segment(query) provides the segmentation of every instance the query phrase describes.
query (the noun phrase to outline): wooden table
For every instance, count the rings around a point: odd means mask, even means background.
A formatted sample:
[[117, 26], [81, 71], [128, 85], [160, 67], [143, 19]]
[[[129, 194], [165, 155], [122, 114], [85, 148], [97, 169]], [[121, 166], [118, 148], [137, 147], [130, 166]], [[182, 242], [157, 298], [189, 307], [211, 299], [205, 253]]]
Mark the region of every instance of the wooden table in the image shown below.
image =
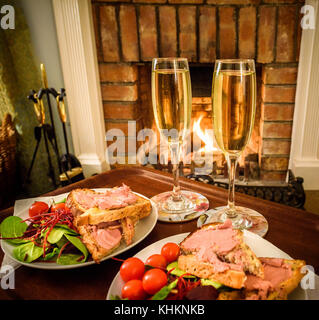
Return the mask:
[[[71, 270], [40, 270], [21, 266], [15, 273], [15, 290], [0, 290], [0, 299], [105, 299], [109, 287], [120, 266], [120, 262], [109, 259], [100, 264]], [[318, 274], [319, 268], [319, 216], [308, 212], [241, 194], [236, 194], [236, 204], [243, 206], [247, 206], [260, 212], [266, 217], [269, 223], [269, 230], [265, 238], [293, 257], [306, 260], [307, 264], [313, 266]], [[55, 195], [67, 192], [76, 187], [96, 188], [101, 187], [113, 187], [119, 185], [123, 182], [130, 186], [132, 190], [150, 197], [172, 188], [172, 176], [162, 172], [141, 167], [129, 167], [131, 168], [116, 169], [90, 178], [69, 186], [56, 190], [46, 195]], [[187, 223], [171, 224], [158, 222], [149, 236], [136, 246], [118, 257], [123, 259], [132, 256], [145, 247], [158, 240], [169, 236], [194, 230], [196, 226], [196, 220]], [[227, 190], [182, 178], [181, 183], [182, 188], [196, 191], [206, 196], [209, 200], [211, 208], [226, 204], [227, 198]], [[13, 207], [0, 212], [0, 220], [13, 213]], [[0, 249], [0, 262], [3, 257], [3, 253]]]

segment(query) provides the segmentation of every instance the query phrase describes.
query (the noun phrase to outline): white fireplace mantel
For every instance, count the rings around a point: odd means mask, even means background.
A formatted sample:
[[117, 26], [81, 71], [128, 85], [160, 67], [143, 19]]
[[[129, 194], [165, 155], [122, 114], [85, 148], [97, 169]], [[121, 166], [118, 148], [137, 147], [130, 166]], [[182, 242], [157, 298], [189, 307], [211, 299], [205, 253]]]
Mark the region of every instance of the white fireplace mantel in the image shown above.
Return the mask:
[[292, 140], [290, 160], [290, 167], [296, 176], [300, 176], [304, 178], [304, 188], [310, 190], [319, 190], [319, 1], [315, 0], [307, 0], [306, 4], [312, 6], [315, 10], [315, 29], [303, 29], [302, 34], [298, 73], [297, 86], [293, 124]]
[[74, 151], [81, 163], [86, 177], [95, 173], [99, 173], [109, 169], [106, 149], [105, 128], [99, 78], [97, 57], [91, 7], [91, 2], [88, 0], [52, 0], [56, 25], [59, 48], [65, 86], [67, 94], [68, 104], [72, 135], [73, 139]]

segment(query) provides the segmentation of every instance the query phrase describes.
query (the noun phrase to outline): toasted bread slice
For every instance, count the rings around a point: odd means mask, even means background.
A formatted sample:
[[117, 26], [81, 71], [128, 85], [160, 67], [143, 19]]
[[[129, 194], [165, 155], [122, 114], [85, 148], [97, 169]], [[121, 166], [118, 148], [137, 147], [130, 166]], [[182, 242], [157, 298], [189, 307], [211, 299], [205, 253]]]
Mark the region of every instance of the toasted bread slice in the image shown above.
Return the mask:
[[122, 219], [121, 220], [121, 226], [124, 239], [127, 245], [129, 245], [132, 243], [135, 232], [135, 224], [136, 224], [138, 220], [137, 220], [132, 217], [127, 217]]
[[[244, 241], [243, 236], [243, 231], [236, 229], [236, 237], [238, 244], [235, 248], [226, 254], [222, 255], [217, 255], [221, 260], [231, 264], [240, 265], [243, 267], [243, 272], [248, 272], [257, 276], [263, 278], [264, 274], [262, 263], [260, 261], [254, 253]], [[193, 232], [184, 239], [180, 244], [183, 254], [187, 255], [190, 254], [195, 254], [187, 249], [184, 245], [185, 241], [191, 237], [192, 235], [201, 230], [206, 230], [215, 229], [222, 224], [220, 223], [213, 223], [202, 226], [203, 227]], [[242, 279], [246, 278], [243, 274]]]
[[133, 217], [138, 220], [148, 216], [151, 212], [152, 207], [150, 201], [138, 196], [138, 200], [134, 204], [126, 206], [122, 208], [116, 209], [103, 210], [98, 208], [91, 208], [87, 210], [83, 213], [79, 215], [74, 218], [74, 225], [77, 227], [90, 224], [92, 225], [96, 225], [102, 222], [120, 220], [127, 217]]
[[120, 245], [121, 241], [113, 247], [109, 249], [100, 246], [94, 236], [92, 230], [92, 226], [96, 225], [97, 227], [100, 223], [114, 221], [119, 222], [121, 233], [122, 231], [122, 238], [128, 246], [132, 243], [135, 232], [135, 226], [139, 220], [149, 215], [151, 211], [151, 202], [141, 197], [139, 197], [137, 202], [133, 205], [118, 209], [103, 210], [96, 208], [91, 208], [84, 213], [76, 217], [73, 222], [82, 237], [84, 243], [91, 254], [93, 259], [96, 263], [100, 263], [101, 259], [108, 255], [112, 252]]
[[301, 270], [306, 264], [304, 260], [289, 260], [285, 259], [283, 263], [290, 265], [292, 272], [292, 276], [288, 279], [287, 280], [280, 283], [279, 288], [269, 293], [267, 300], [276, 300], [280, 294], [280, 292], [284, 292], [284, 295], [287, 297], [292, 291], [296, 289], [305, 274], [301, 272]]
[[212, 264], [204, 262], [199, 261], [195, 255], [190, 254], [188, 255], [183, 255], [179, 256], [178, 261], [178, 267], [182, 270], [203, 279], [210, 279], [217, 282], [229, 287], [238, 289], [242, 288], [245, 282], [246, 278], [244, 271], [231, 270], [227, 270], [223, 272], [216, 273]]
[[[304, 275], [301, 270], [305, 265], [305, 261], [301, 260], [291, 260], [283, 259], [284, 263], [290, 265], [292, 273], [290, 277], [284, 281], [280, 283], [277, 287], [270, 290], [267, 294], [266, 299], [269, 300], [286, 300], [288, 296], [292, 291], [296, 289]], [[254, 290], [248, 291], [244, 289], [240, 290], [230, 291], [225, 292], [221, 292], [218, 297], [218, 300], [236, 300], [251, 299], [255, 299], [258, 291]]]

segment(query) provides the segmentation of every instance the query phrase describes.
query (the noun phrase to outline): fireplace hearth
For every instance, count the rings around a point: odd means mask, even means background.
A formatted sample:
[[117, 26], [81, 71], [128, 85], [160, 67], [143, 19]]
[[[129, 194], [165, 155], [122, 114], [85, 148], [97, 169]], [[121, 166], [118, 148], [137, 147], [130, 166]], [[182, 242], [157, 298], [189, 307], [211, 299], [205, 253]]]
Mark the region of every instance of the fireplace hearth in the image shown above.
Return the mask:
[[[303, 185], [304, 179], [301, 177], [295, 177], [291, 170], [288, 170], [288, 182], [278, 181], [266, 181], [256, 180], [246, 181], [244, 174], [244, 170], [241, 168], [237, 171], [235, 183], [235, 191], [249, 195], [258, 198], [279, 203], [297, 208], [304, 209], [304, 206], [306, 198]], [[189, 168], [184, 167], [183, 163], [180, 163], [180, 175], [192, 180], [224, 188], [228, 190], [229, 182], [228, 178], [220, 175], [208, 174], [198, 174], [190, 173]], [[156, 169], [172, 173], [172, 165], [169, 160], [168, 165], [162, 165], [158, 164], [153, 167]], [[225, 166], [226, 170], [227, 166]]]
[[[303, 178], [294, 176], [291, 170], [288, 170], [288, 183], [278, 182], [271, 182], [263, 181], [247, 182], [236, 180], [235, 185], [235, 191], [266, 200], [271, 201], [302, 209], [304, 208], [305, 200], [305, 192], [303, 186]], [[213, 185], [227, 189], [229, 184], [227, 179], [214, 179], [208, 175], [198, 175], [190, 174], [185, 177], [194, 180]]]

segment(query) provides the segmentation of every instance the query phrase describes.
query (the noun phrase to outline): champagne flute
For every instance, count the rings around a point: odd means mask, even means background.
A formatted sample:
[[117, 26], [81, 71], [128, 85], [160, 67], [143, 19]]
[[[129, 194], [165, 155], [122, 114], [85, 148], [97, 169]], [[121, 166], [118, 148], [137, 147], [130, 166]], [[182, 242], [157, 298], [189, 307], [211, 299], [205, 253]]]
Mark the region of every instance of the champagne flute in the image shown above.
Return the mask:
[[223, 222], [227, 219], [231, 219], [233, 226], [240, 229], [248, 229], [264, 237], [268, 229], [268, 224], [266, 219], [259, 213], [254, 210], [248, 208], [235, 206], [235, 176], [238, 159], [245, 148], [250, 139], [254, 124], [256, 105], [256, 77], [254, 60], [250, 59], [227, 59], [223, 60], [216, 60], [213, 79], [212, 94], [213, 116], [213, 129], [216, 141], [227, 160], [229, 177], [228, 206], [220, 208], [212, 214], [210, 220]]
[[196, 193], [184, 190], [181, 190], [179, 182], [179, 167], [181, 146], [190, 128], [192, 104], [192, 100], [190, 76], [188, 62], [186, 58], [155, 58], [152, 62], [152, 99], [155, 121], [162, 137], [168, 144], [171, 156], [171, 160], [173, 168], [173, 188], [172, 192], [165, 192], [155, 196], [151, 199], [156, 203], [159, 213], [159, 220], [170, 222], [175, 222], [184, 221], [196, 218], [200, 213], [198, 209], [198, 202], [207, 202], [208, 209], [208, 200], [204, 197]]

